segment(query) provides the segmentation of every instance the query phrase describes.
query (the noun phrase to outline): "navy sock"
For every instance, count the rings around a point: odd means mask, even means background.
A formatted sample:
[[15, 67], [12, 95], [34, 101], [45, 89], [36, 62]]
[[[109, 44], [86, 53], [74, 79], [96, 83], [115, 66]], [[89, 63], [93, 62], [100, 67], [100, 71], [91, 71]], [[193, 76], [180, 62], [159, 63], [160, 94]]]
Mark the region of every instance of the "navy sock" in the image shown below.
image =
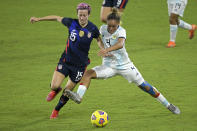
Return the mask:
[[55, 93], [58, 93], [61, 89], [61, 87], [59, 87], [53, 91], [57, 92]]
[[55, 110], [59, 111], [67, 102], [69, 99], [67, 96], [62, 95], [60, 98], [59, 102], [58, 103], [55, 108]]

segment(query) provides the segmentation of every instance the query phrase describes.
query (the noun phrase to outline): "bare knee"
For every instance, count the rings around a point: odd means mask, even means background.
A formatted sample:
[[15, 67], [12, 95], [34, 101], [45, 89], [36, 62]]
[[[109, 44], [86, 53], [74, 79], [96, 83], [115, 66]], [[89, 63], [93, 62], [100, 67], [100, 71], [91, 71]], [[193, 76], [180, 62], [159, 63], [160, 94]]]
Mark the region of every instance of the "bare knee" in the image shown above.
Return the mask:
[[178, 15], [174, 14], [171, 14], [169, 19], [169, 23], [173, 25], [178, 25]]
[[65, 88], [72, 91], [75, 87], [76, 86], [76, 82], [75, 84], [72, 80], [69, 79], [67, 82], [66, 87]]

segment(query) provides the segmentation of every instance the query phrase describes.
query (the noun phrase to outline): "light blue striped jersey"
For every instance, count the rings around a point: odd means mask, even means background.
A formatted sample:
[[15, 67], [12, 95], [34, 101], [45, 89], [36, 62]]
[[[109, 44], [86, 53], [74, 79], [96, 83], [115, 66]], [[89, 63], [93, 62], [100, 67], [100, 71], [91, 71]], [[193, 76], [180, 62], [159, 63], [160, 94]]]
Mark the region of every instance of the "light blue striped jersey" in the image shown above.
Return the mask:
[[[103, 60], [103, 64], [112, 68], [119, 69], [126, 69], [131, 67], [132, 65], [132, 63], [129, 58], [125, 48], [125, 42], [123, 48], [114, 51], [108, 52], [114, 56], [110, 57], [104, 57]], [[120, 26], [118, 28], [113, 34], [110, 34], [107, 29], [107, 25], [102, 25], [100, 29], [100, 33], [102, 37], [102, 42], [103, 40], [104, 46], [105, 48], [109, 48], [111, 46], [115, 45], [118, 41], [119, 38], [123, 38], [126, 39], [126, 30]]]

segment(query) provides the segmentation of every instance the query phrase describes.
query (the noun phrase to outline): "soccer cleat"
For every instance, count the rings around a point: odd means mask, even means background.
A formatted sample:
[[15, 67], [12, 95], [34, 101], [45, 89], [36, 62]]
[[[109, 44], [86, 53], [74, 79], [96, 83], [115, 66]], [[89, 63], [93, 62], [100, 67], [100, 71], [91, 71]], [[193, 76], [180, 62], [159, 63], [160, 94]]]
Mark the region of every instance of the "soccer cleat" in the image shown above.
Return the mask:
[[48, 102], [54, 99], [57, 94], [62, 90], [62, 88], [58, 88], [57, 91], [53, 91], [53, 90], [49, 93], [46, 99]]
[[181, 113], [179, 108], [175, 106], [172, 104], [171, 103], [168, 107], [168, 108], [172, 113], [176, 114], [180, 114]]
[[79, 104], [80, 104], [82, 99], [79, 95], [79, 94], [76, 93], [69, 90], [65, 90], [65, 95], [76, 103]]
[[176, 46], [175, 42], [171, 41], [170, 40], [166, 47], [169, 48], [174, 48]]
[[58, 113], [60, 112], [54, 109], [52, 112], [51, 117], [50, 115], [50, 119], [54, 119], [58, 117]]
[[189, 30], [189, 39], [192, 39], [194, 37], [194, 33], [196, 29], [197, 31], [197, 25], [194, 25], [193, 23], [192, 28], [193, 29]]

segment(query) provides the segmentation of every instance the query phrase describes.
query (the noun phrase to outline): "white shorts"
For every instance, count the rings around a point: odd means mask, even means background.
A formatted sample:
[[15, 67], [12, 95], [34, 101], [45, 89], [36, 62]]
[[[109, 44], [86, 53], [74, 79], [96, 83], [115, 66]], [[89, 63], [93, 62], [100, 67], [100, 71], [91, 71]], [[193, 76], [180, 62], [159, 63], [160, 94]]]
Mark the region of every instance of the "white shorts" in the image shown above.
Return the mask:
[[168, 13], [170, 17], [171, 13], [176, 14], [182, 17], [183, 17], [184, 11], [186, 7], [187, 3], [187, 0], [178, 0], [176, 1], [168, 2]]
[[144, 81], [144, 80], [141, 74], [138, 70], [134, 65], [130, 68], [126, 69], [114, 69], [110, 67], [103, 65], [99, 66], [97, 66], [93, 68], [92, 68], [96, 73], [98, 79], [105, 79], [118, 75], [124, 76], [123, 77], [128, 80], [129, 84], [130, 83], [134, 82], [137, 86], [141, 85]]

